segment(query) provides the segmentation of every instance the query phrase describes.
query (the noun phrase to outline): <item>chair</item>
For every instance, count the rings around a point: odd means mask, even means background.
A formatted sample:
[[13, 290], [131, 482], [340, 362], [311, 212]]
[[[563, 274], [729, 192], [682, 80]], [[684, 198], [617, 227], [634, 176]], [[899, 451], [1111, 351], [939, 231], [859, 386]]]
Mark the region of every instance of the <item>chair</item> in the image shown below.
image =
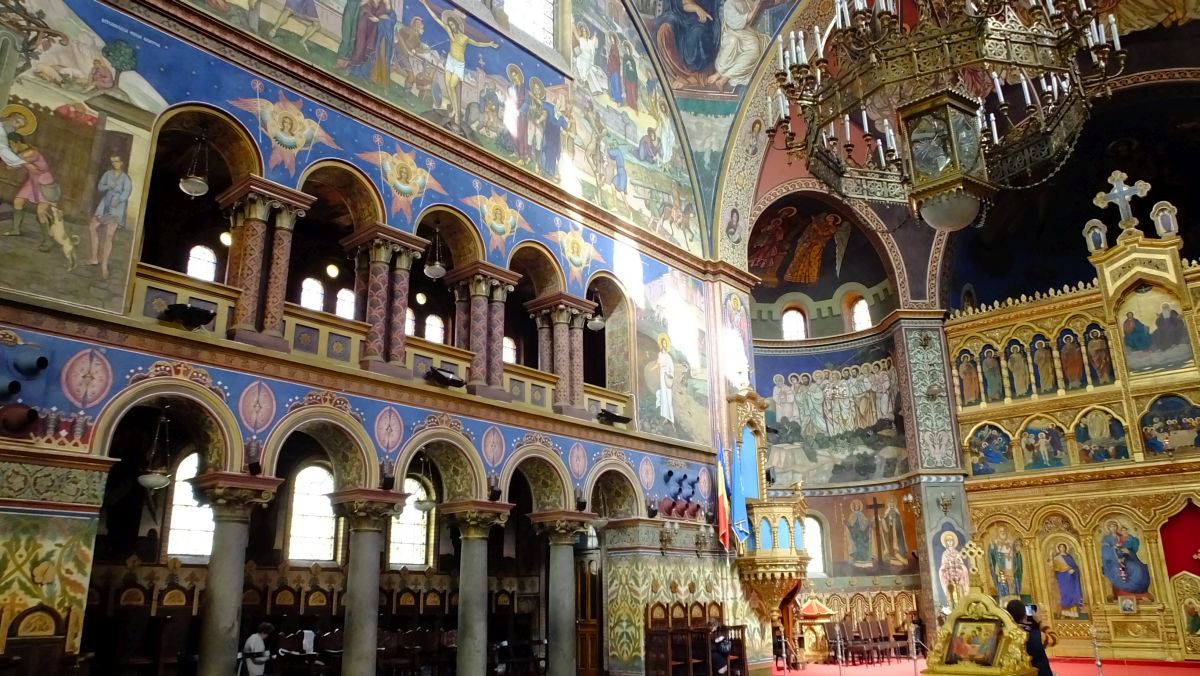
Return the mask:
[[853, 663], [864, 663], [868, 661], [868, 651], [867, 643], [859, 636], [858, 636], [853, 628], [853, 624], [848, 618], [842, 620], [838, 623], [836, 631], [840, 631], [843, 647], [843, 659], [847, 658]]
[[316, 651], [311, 651], [304, 644], [305, 632], [299, 631], [279, 637], [279, 654], [275, 664], [276, 673], [280, 676], [312, 676], [337, 673], [331, 670], [327, 670], [327, 666]]
[[877, 617], [870, 620], [875, 628], [875, 632], [878, 639], [878, 647], [880, 651], [886, 658], [889, 663], [894, 659], [899, 659], [901, 650], [899, 642], [896, 640], [895, 633], [892, 628], [890, 620]]
[[747, 670], [746, 645], [745, 642], [745, 625], [726, 626], [731, 645], [731, 649], [730, 654], [727, 659], [729, 663], [729, 672], [728, 676], [746, 676]]
[[72, 655], [66, 654], [66, 619], [49, 606], [38, 604], [19, 613], [10, 624], [5, 647], [5, 652], [0, 663], [0, 673], [15, 676], [44, 676], [58, 674], [88, 674], [90, 669], [91, 654]]

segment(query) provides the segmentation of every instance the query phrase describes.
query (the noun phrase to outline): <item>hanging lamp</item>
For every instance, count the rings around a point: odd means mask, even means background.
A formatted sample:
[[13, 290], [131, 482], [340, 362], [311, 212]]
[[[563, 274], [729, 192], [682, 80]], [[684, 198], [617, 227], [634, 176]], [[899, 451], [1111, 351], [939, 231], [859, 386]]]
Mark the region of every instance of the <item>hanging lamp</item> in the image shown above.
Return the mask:
[[[179, 182], [179, 187], [181, 191], [193, 198], [206, 194], [209, 190], [208, 172], [209, 166], [207, 139], [202, 133], [196, 137], [196, 144], [193, 150], [191, 163], [187, 173]], [[203, 166], [201, 166], [201, 156], [203, 152]]]
[[[413, 502], [413, 506], [419, 511], [423, 513], [428, 513], [434, 509], [436, 505], [436, 501], [431, 498], [427, 490], [424, 497]], [[427, 457], [422, 451], [421, 458], [421, 464], [420, 475], [427, 478], [429, 475], [428, 470]]]
[[440, 229], [435, 229], [432, 255], [424, 268], [424, 272], [427, 277], [434, 280], [442, 278], [446, 273], [446, 268], [441, 259], [440, 252]]
[[596, 305], [596, 311], [587, 321], [586, 325], [589, 330], [599, 331], [605, 328], [605, 319], [603, 315], [603, 309], [598, 292], [593, 294], [593, 298]]
[[[149, 491], [155, 491], [167, 487], [171, 482], [171, 477], [167, 469], [166, 464], [169, 453], [169, 421], [165, 406], [160, 413], [151, 447], [148, 455], [146, 471], [137, 477], [137, 483]], [[163, 452], [159, 452], [160, 438], [162, 438]]]

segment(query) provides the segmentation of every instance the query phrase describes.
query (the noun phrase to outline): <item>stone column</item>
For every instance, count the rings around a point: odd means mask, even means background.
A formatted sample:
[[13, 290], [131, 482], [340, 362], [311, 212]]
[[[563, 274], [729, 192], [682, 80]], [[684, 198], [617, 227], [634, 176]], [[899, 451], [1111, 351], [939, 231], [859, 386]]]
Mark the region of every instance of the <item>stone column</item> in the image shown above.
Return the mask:
[[570, 309], [561, 306], [550, 310], [551, 319], [553, 323], [552, 334], [552, 346], [553, 372], [560, 378], [554, 391], [553, 402], [554, 410], [561, 413], [571, 406], [570, 377], [569, 326], [572, 313]]
[[545, 372], [553, 372], [552, 323], [549, 310], [542, 310], [532, 315], [537, 326], [538, 344], [538, 369]]
[[305, 211], [295, 207], [284, 205], [275, 214], [273, 241], [270, 269], [263, 313], [263, 335], [283, 341], [284, 330], [284, 308], [291, 257], [292, 238], [296, 220], [304, 216]]
[[470, 297], [469, 282], [465, 281], [454, 286], [455, 304], [455, 320], [453, 342], [454, 346], [461, 349], [469, 349], [470, 321]]
[[470, 367], [468, 384], [473, 391], [486, 386], [487, 382], [488, 333], [488, 300], [493, 281], [482, 275], [473, 275], [467, 282], [470, 296], [469, 339], [469, 349], [473, 354]]
[[461, 553], [459, 579], [459, 599], [457, 633], [457, 676], [484, 676], [487, 671], [488, 609], [488, 580], [487, 557], [488, 535], [492, 526], [505, 524], [512, 505], [504, 503], [473, 501], [442, 504], [443, 513], [452, 516], [456, 520], [461, 536]]
[[212, 506], [214, 519], [213, 547], [209, 558], [202, 618], [198, 676], [226, 676], [235, 670], [237, 653], [241, 647], [240, 615], [242, 600], [246, 547], [248, 542], [250, 514], [254, 507], [268, 505], [282, 480], [228, 473], [207, 473], [193, 480], [194, 491], [199, 502]]
[[387, 240], [374, 239], [367, 246], [369, 262], [365, 303], [366, 309], [365, 320], [369, 327], [363, 346], [361, 365], [364, 369], [373, 370], [371, 365], [381, 363], [385, 357], [385, 344], [388, 327], [388, 307], [389, 273], [395, 245]]
[[338, 514], [347, 518], [349, 534], [349, 556], [347, 565], [345, 607], [345, 637], [341, 673], [345, 676], [375, 676], [378, 638], [379, 588], [384, 537], [383, 530], [389, 522], [391, 516], [403, 506], [405, 494], [374, 490], [355, 489], [333, 494], [330, 497]]
[[235, 207], [229, 210], [231, 242], [226, 262], [225, 275], [225, 285], [233, 287], [239, 286], [241, 270], [241, 259], [243, 251], [244, 227], [244, 210]]
[[505, 304], [508, 293], [512, 291], [514, 287], [503, 283], [499, 283], [492, 287], [491, 299], [489, 307], [488, 330], [487, 385], [497, 391], [493, 395], [505, 392], [503, 385], [504, 364], [503, 359], [503, 342], [505, 334]]
[[548, 615], [547, 640], [548, 676], [574, 676], [576, 672], [576, 593], [574, 565], [574, 545], [577, 533], [583, 529], [593, 516], [587, 513], [567, 512], [553, 512], [538, 514], [530, 514], [530, 518], [549, 539], [548, 593], [554, 601], [549, 604]]
[[366, 299], [368, 284], [369, 264], [368, 255], [360, 248], [355, 248], [353, 257], [355, 265], [354, 291], [356, 300], [355, 317], [356, 321], [365, 321], [366, 313]]
[[584, 410], [583, 340], [583, 334], [586, 317], [581, 313], [576, 313], [571, 318], [569, 332], [569, 353], [570, 401], [572, 406], [579, 410]]
[[261, 269], [266, 264], [265, 253], [267, 222], [274, 203], [263, 197], [252, 193], [245, 196], [245, 201], [236, 206], [242, 213], [242, 225], [239, 252], [236, 256], [239, 267], [237, 278], [241, 287], [241, 294], [236, 302], [234, 310], [233, 328], [234, 332], [257, 332], [260, 309], [261, 279]]
[[405, 331], [410, 287], [410, 272], [413, 261], [420, 258], [421, 252], [400, 246], [393, 259], [391, 290], [392, 294], [388, 351], [388, 362], [395, 370], [406, 371], [406, 341], [407, 335]]

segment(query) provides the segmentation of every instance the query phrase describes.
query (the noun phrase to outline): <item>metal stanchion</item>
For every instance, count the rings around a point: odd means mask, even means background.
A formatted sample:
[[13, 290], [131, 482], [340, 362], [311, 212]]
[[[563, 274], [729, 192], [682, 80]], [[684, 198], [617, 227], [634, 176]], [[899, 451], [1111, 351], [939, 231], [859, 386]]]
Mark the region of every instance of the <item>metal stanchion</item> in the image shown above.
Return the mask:
[[843, 640], [840, 622], [834, 625], [836, 629], [836, 655], [838, 667], [838, 672], [839, 676], [842, 676], [844, 656], [843, 651]]
[[1098, 676], [1103, 676], [1102, 662], [1100, 652], [1100, 648], [1098, 634], [1095, 625], [1090, 625], [1089, 630], [1093, 651], [1094, 658]]

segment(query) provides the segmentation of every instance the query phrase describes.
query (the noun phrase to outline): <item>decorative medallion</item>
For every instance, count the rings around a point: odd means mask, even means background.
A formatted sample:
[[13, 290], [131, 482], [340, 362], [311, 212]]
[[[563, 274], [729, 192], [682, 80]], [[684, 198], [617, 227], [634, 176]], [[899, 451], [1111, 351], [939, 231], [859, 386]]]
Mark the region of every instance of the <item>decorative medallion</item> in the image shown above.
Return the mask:
[[576, 442], [571, 446], [569, 454], [569, 464], [570, 470], [574, 478], [578, 480], [583, 478], [587, 470], [587, 455], [582, 444]]
[[62, 369], [61, 384], [64, 395], [77, 409], [84, 410], [103, 400], [110, 390], [113, 382], [113, 371], [110, 363], [98, 349], [84, 349], [69, 358]]
[[379, 413], [375, 420], [374, 429], [376, 441], [382, 450], [389, 454], [395, 451], [400, 445], [404, 437], [404, 423], [398, 411], [393, 407], [387, 407]]
[[712, 477], [707, 467], [702, 467], [699, 472], [697, 486], [699, 492], [702, 497], [706, 499], [709, 497], [712, 489]]
[[639, 479], [645, 490], [650, 490], [654, 487], [656, 476], [656, 472], [652, 461], [647, 457], [643, 457], [639, 465]]
[[263, 380], [255, 380], [242, 392], [238, 402], [238, 411], [242, 422], [251, 433], [256, 435], [264, 432], [271, 425], [276, 413], [276, 401], [274, 393]]
[[505, 447], [505, 443], [503, 435], [497, 426], [491, 425], [484, 433], [482, 441], [482, 453], [485, 460], [491, 467], [498, 467], [504, 458]]

